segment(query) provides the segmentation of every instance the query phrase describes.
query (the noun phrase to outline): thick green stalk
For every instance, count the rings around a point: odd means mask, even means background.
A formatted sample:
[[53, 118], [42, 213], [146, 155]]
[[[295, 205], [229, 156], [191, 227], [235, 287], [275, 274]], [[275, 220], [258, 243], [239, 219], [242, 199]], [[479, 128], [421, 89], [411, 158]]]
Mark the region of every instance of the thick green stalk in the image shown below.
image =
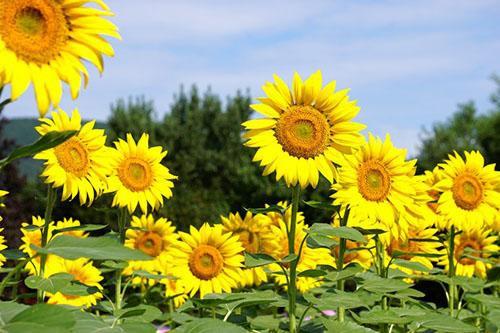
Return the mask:
[[[115, 316], [122, 307], [122, 295], [121, 291], [122, 287], [122, 269], [117, 269], [115, 273]], [[125, 244], [126, 226], [128, 216], [128, 212], [125, 207], [119, 210], [118, 226], [118, 230], [120, 243]]]
[[[57, 193], [56, 189], [53, 189], [49, 184], [47, 192], [47, 199], [46, 208], [44, 216], [44, 224], [41, 231], [42, 235], [41, 236], [41, 246], [42, 248], [46, 246], [48, 241], [48, 236], [49, 228], [51, 221], [52, 217], [52, 213], [57, 197]], [[45, 267], [47, 258], [47, 254], [41, 254], [39, 276], [43, 279], [45, 272]], [[41, 290], [37, 290], [37, 302], [42, 304], [44, 297], [44, 292]]]
[[[378, 236], [377, 234], [375, 237], [376, 247], [377, 269], [379, 276], [383, 278], [387, 278], [387, 273], [385, 268], [384, 257], [384, 249], [383, 245]], [[387, 297], [384, 296], [382, 299], [382, 305], [381, 303], [382, 310], [388, 310], [388, 301]], [[388, 332], [388, 325], [386, 324], [382, 324], [381, 327], [381, 332], [385, 333]]]
[[[339, 253], [337, 259], [337, 269], [339, 272], [343, 270], [344, 261], [344, 257], [346, 249], [346, 238], [340, 238], [339, 247]], [[338, 311], [338, 320], [343, 323], [345, 319], [345, 309], [343, 306], [339, 306]], [[340, 226], [346, 226], [349, 214], [349, 209], [346, 209], [344, 215], [340, 220]], [[341, 278], [337, 283], [337, 289], [344, 292], [345, 281]]]
[[455, 308], [457, 293], [456, 285], [453, 279], [455, 275], [455, 269], [454, 256], [455, 248], [454, 244], [455, 238], [455, 229], [453, 225], [452, 225], [449, 232], [449, 240], [448, 261], [449, 265], [448, 274], [449, 279], [450, 277], [449, 292], [449, 301], [448, 299], [450, 316], [455, 317]]
[[[293, 333], [297, 332], [296, 319], [296, 307], [297, 287], [296, 285], [298, 260], [295, 260], [290, 263], [290, 275], [288, 288], [289, 304], [288, 315], [289, 313], [289, 331]], [[292, 212], [291, 219], [288, 236], [289, 254], [295, 254], [295, 239], [296, 227], [297, 215], [300, 197], [300, 185], [298, 184], [293, 188], [292, 199]]]

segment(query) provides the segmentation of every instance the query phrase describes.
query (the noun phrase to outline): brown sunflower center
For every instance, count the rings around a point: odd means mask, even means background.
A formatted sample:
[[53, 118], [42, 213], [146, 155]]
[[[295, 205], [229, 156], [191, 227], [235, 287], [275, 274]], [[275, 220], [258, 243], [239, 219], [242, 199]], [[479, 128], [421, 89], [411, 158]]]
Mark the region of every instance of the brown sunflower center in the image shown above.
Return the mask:
[[381, 201], [385, 199], [389, 193], [391, 186], [391, 179], [389, 174], [384, 165], [383, 165], [377, 160], [368, 160], [361, 164], [358, 171], [358, 190], [365, 199], [372, 201]]
[[208, 245], [200, 245], [191, 253], [189, 260], [189, 266], [192, 273], [194, 275], [198, 278], [204, 280], [209, 280], [217, 276], [222, 271], [223, 265], [223, 258], [221, 254], [218, 249], [212, 246]]
[[475, 260], [472, 258], [464, 257], [464, 255], [470, 255], [476, 257], [481, 257], [481, 253], [482, 247], [477, 240], [473, 239], [469, 239], [462, 242], [456, 246], [455, 251], [455, 257], [457, 261], [461, 264], [466, 265], [471, 265], [475, 264]]
[[292, 106], [289, 110], [283, 113], [276, 125], [276, 138], [286, 152], [295, 157], [310, 158], [314, 157], [323, 152], [327, 146], [329, 138], [329, 125], [325, 116], [319, 111], [311, 106]]
[[74, 137], [57, 146], [54, 150], [54, 152], [59, 164], [65, 171], [73, 174], [79, 177], [85, 176], [90, 166], [89, 154], [87, 148], [76, 138]]
[[246, 251], [250, 253], [258, 253], [260, 248], [260, 244], [259, 240], [258, 235], [251, 231], [246, 229], [240, 229], [235, 231], [235, 234], [237, 234]]
[[481, 203], [483, 199], [483, 186], [481, 182], [476, 175], [469, 173], [464, 173], [457, 176], [454, 181], [452, 189], [453, 194], [453, 198], [456, 204], [461, 208], [467, 210], [472, 210], [478, 207]]
[[155, 232], [148, 231], [143, 233], [139, 235], [135, 243], [135, 248], [153, 257], [157, 257], [163, 249], [164, 243], [163, 245], [163, 240], [161, 236]]
[[18, 56], [27, 62], [34, 62], [40, 64], [46, 64], [58, 55], [69, 36], [69, 32], [70, 28], [63, 11], [63, 9], [59, 1], [51, 0], [0, 0], [0, 35], [7, 47], [13, 51]]
[[144, 190], [150, 187], [152, 183], [153, 179], [151, 167], [149, 163], [139, 158], [128, 158], [123, 161], [118, 169], [118, 175], [122, 183], [126, 187], [130, 190], [135, 192]]

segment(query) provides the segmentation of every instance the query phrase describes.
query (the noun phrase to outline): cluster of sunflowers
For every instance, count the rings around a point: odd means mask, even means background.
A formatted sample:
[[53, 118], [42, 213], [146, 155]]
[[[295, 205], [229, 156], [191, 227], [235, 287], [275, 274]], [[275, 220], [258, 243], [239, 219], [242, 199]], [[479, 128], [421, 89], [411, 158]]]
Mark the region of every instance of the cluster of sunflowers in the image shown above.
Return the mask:
[[[97, 292], [84, 295], [44, 292], [37, 294], [40, 302], [90, 307], [105, 296], [103, 284], [103, 264], [86, 258], [70, 259], [41, 251], [47, 244], [64, 235], [79, 239], [90, 237], [84, 224], [69, 217], [59, 221], [52, 221], [51, 215], [60, 190], [60, 200], [78, 199], [80, 204], [89, 206], [101, 196], [113, 195], [112, 205], [119, 213], [116, 237], [124, 246], [146, 254], [150, 260], [130, 260], [116, 270], [116, 307], [120, 308], [127, 286], [147, 287], [161, 285], [165, 295], [178, 308], [190, 297], [204, 298], [211, 293], [230, 293], [237, 289], [254, 288], [265, 284], [287, 290], [289, 302], [290, 331], [296, 332], [295, 316], [297, 292], [303, 293], [323, 285], [323, 267], [341, 270], [345, 265], [358, 264], [366, 270], [375, 269], [382, 277], [391, 268], [404, 272], [410, 281], [426, 274], [426, 270], [414, 270], [404, 262], [413, 262], [430, 271], [437, 266], [452, 275], [485, 278], [488, 270], [498, 263], [498, 233], [500, 229], [500, 174], [493, 165], [487, 165], [479, 152], [455, 153], [433, 170], [416, 175], [416, 160], [407, 160], [405, 150], [394, 147], [388, 134], [384, 139], [368, 134], [367, 138], [360, 133], [366, 126], [352, 121], [361, 109], [348, 97], [348, 89], [337, 91], [335, 81], [323, 85], [322, 75], [319, 71], [304, 80], [295, 72], [291, 88], [278, 76], [263, 86], [266, 96], [250, 107], [263, 116], [243, 123], [245, 146], [257, 149], [254, 158], [264, 169], [264, 175], [275, 174], [276, 181], [282, 180], [292, 191], [291, 204], [285, 202], [252, 211], [221, 216], [221, 223], [206, 223], [198, 229], [192, 226], [188, 232], [177, 232], [173, 223], [155, 213], [171, 195], [176, 178], [162, 162], [167, 153], [162, 147], [150, 147], [148, 134], [144, 134], [136, 141], [130, 134], [108, 147], [104, 130], [94, 128], [95, 120], [83, 124], [77, 109], [70, 115], [58, 108], [62, 95], [62, 82], [68, 83], [73, 99], [78, 96], [83, 78], [86, 86], [89, 76], [82, 60], [88, 60], [102, 72], [104, 55], [113, 56], [113, 49], [102, 35], [120, 38], [117, 28], [103, 17], [113, 14], [101, 0], [0, 0], [0, 87], [11, 85], [11, 97], [2, 107], [20, 97], [32, 82], [41, 117], [37, 131], [41, 136], [57, 133], [72, 133], [68, 140], [36, 153], [33, 158], [44, 161], [42, 177], [48, 186], [47, 209], [44, 217], [33, 217], [31, 223], [23, 222], [21, 251], [25, 252], [27, 273], [45, 280], [65, 272], [82, 285], [97, 288]], [[299, 208], [301, 189], [317, 187], [321, 176], [331, 184], [331, 200], [326, 204], [333, 212], [323, 236], [331, 241], [320, 247], [309, 241], [317, 228], [309, 226]], [[352, 230], [363, 237], [345, 237], [334, 230]], [[48, 119], [45, 115], [51, 107], [56, 109]], [[0, 236], [0, 250], [5, 250], [4, 239]], [[0, 254], [0, 266], [7, 259]], [[97, 4], [99, 8], [89, 7], [87, 3]], [[128, 281], [122, 289], [122, 279]], [[0, 191], [0, 198], [8, 193]]]

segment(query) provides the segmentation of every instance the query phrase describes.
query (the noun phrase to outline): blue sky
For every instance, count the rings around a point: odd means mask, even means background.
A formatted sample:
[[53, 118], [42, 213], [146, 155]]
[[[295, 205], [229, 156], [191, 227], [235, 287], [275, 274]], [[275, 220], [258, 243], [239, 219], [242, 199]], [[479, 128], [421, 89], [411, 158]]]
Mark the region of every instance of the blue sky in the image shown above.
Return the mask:
[[[117, 56], [106, 61], [105, 71], [102, 77], [93, 69], [91, 83], [78, 100], [65, 99], [61, 106], [67, 110], [78, 107], [85, 118], [107, 119], [110, 104], [118, 98], [142, 94], [154, 100], [160, 117], [168, 108], [181, 83], [188, 86], [195, 82], [203, 91], [210, 84], [213, 91], [223, 96], [232, 94], [238, 89], [249, 88], [253, 97], [262, 96], [261, 85], [276, 73], [290, 82], [294, 69], [306, 77], [318, 68], [323, 71], [324, 81], [336, 80], [339, 88], [351, 87], [350, 97], [357, 99], [362, 109], [358, 119], [366, 124], [369, 130], [379, 135], [391, 133], [396, 144], [414, 153], [422, 126], [429, 126], [435, 121], [443, 120], [456, 110], [457, 103], [474, 99], [482, 111], [490, 108], [488, 99], [495, 86], [490, 79], [492, 73], [500, 73], [500, 0], [338, 1], [237, 1], [107, 0], [108, 5], [117, 13], [113, 20], [119, 27], [123, 37], [123, 42], [113, 41]], [[6, 110], [6, 116], [32, 116], [37, 114], [31, 91]]]

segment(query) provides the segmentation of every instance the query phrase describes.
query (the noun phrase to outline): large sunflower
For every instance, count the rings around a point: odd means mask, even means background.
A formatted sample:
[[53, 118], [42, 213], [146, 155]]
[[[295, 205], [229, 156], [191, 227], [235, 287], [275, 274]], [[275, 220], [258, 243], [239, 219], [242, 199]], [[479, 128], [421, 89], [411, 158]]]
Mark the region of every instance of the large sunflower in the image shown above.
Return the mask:
[[[86, 60], [96, 66], [99, 71], [103, 71], [103, 55], [114, 56], [114, 51], [110, 44], [101, 36], [106, 35], [121, 39], [117, 28], [113, 23], [102, 17], [114, 15], [102, 0], [0, 0], [0, 86], [10, 83], [12, 101], [22, 95], [32, 82], [40, 114], [44, 116], [51, 106], [57, 107], [62, 97], [62, 81], [69, 85], [73, 99], [77, 98], [81, 87], [82, 75], [87, 86], [89, 74], [82, 60]], [[87, 2], [99, 5], [100, 9], [86, 6]]]
[[[467, 228], [455, 237], [454, 246], [454, 258], [455, 272], [457, 275], [471, 277], [475, 275], [481, 278], [485, 278], [487, 270], [491, 268], [494, 261], [489, 257], [496, 254], [500, 251], [500, 247], [494, 243], [498, 241], [498, 235], [496, 235], [488, 228], [482, 230], [478, 228]], [[448, 254], [449, 252], [449, 244], [447, 244], [446, 253], [441, 258], [440, 263], [447, 271], [449, 268]]]
[[[170, 221], [165, 218], [156, 219], [150, 214], [148, 215], [142, 215], [141, 217], [133, 216], [131, 223], [131, 228], [126, 231], [126, 237], [125, 246], [141, 251], [152, 257], [154, 260], [136, 261], [129, 261], [129, 266], [124, 270], [124, 274], [129, 275], [138, 270], [143, 270], [155, 274], [160, 270], [158, 261], [162, 253], [168, 252], [177, 240], [178, 236], [175, 232], [175, 228]], [[140, 279], [135, 281], [140, 282]]]
[[248, 141], [244, 144], [249, 147], [258, 148], [253, 161], [259, 161], [264, 168], [264, 176], [276, 172], [276, 181], [284, 177], [287, 186], [299, 184], [304, 188], [309, 185], [317, 187], [320, 172], [328, 181], [333, 182], [335, 171], [334, 163], [336, 163], [340, 153], [349, 154], [362, 143], [362, 136], [358, 133], [366, 126], [351, 121], [360, 110], [355, 101], [349, 101], [347, 89], [335, 92], [335, 80], [322, 87], [322, 73], [318, 71], [303, 82], [299, 75], [295, 73], [291, 90], [279, 76], [274, 75], [275, 83], [268, 82], [262, 87], [267, 97], [258, 99], [262, 102], [250, 106], [265, 117], [246, 121], [243, 125], [247, 130], [244, 136]]
[[417, 186], [416, 181], [413, 177], [415, 161], [405, 161], [406, 150], [394, 147], [388, 134], [384, 142], [370, 134], [367, 142], [354, 155], [347, 155], [340, 161], [339, 176], [337, 181], [332, 187], [336, 192], [332, 195], [334, 205], [340, 205], [345, 209], [348, 205], [351, 210], [350, 218], [353, 217], [364, 226], [376, 226], [388, 231], [398, 238], [400, 234], [404, 236], [408, 227], [408, 220], [399, 218], [401, 214], [405, 214], [409, 210], [418, 210], [415, 203], [415, 197], [417, 193]]
[[[297, 272], [299, 272], [317, 268], [318, 265], [333, 265], [334, 261], [330, 254], [329, 250], [325, 248], [310, 248], [304, 243], [299, 261], [297, 265]], [[277, 226], [271, 226], [273, 235], [279, 246], [273, 254], [274, 258], [281, 260], [289, 254], [289, 248], [287, 228], [285, 223], [282, 219]], [[321, 285], [321, 279], [306, 277], [297, 277], [297, 288], [302, 294], [308, 290]], [[296, 230], [295, 244], [294, 254], [299, 252], [300, 245], [307, 235], [306, 231], [306, 227], [304, 223], [297, 223]], [[278, 274], [273, 274], [276, 282], [280, 285], [286, 286], [286, 277], [281, 272], [281, 267], [277, 264], [271, 264], [270, 269]]]
[[108, 180], [108, 192], [115, 192], [112, 206], [127, 207], [130, 213], [133, 213], [139, 205], [143, 213], [147, 213], [148, 209], [148, 204], [154, 210], [158, 209], [163, 203], [163, 197], [169, 198], [172, 196], [173, 180], [178, 178], [171, 174], [168, 168], [161, 164], [162, 159], [167, 155], [167, 151], [162, 151], [161, 146], [149, 147], [149, 135], [144, 133], [136, 144], [131, 134], [127, 134], [127, 141], [121, 139], [115, 142], [116, 149], [110, 154], [111, 159], [109, 162], [112, 168], [112, 173]]
[[[74, 280], [87, 286], [91, 287], [95, 287], [99, 290], [103, 289], [100, 282], [103, 278], [99, 269], [93, 266], [92, 262], [84, 258], [73, 260], [67, 260], [60, 258], [56, 260], [47, 261], [47, 277], [57, 273], [68, 273], [72, 275]], [[97, 301], [103, 297], [102, 292], [97, 292], [89, 295], [83, 296], [68, 295], [58, 292], [54, 294], [47, 293], [48, 299], [47, 303], [52, 304], [63, 304], [81, 307], [88, 307], [96, 305]]]
[[193, 296], [199, 291], [201, 299], [207, 294], [212, 293], [230, 292], [234, 288], [238, 287], [241, 276], [241, 269], [244, 259], [242, 253], [244, 249], [238, 237], [228, 233], [224, 233], [221, 225], [210, 226], [206, 223], [198, 230], [191, 225], [189, 233], [180, 232], [180, 237], [182, 241], [178, 242], [178, 247], [172, 251], [174, 265], [173, 270], [174, 274], [183, 282], [186, 289], [185, 292]]
[[45, 168], [42, 173], [46, 183], [51, 184], [55, 188], [62, 187], [62, 200], [72, 199], [78, 196], [81, 205], [86, 203], [91, 204], [96, 197], [101, 194], [106, 176], [110, 173], [108, 157], [109, 148], [105, 147], [106, 136], [102, 129], [94, 129], [95, 121], [88, 122], [82, 126], [79, 112], [76, 108], [70, 117], [62, 110], [52, 113], [52, 119], [46, 118], [41, 119], [42, 124], [35, 128], [42, 136], [54, 130], [58, 132], [76, 129], [78, 133], [65, 142], [54, 148], [49, 149], [35, 155], [35, 159], [45, 160]]
[[[276, 250], [278, 246], [271, 231], [271, 219], [265, 215], [261, 214], [254, 215], [250, 212], [247, 212], [243, 220], [239, 213], [231, 214], [227, 217], [221, 217], [224, 232], [230, 232], [238, 236], [246, 252], [251, 253], [261, 253], [272, 254]], [[263, 267], [257, 267], [255, 268], [248, 268], [243, 270], [241, 286], [257, 286], [267, 281], [267, 275]]]
[[440, 192], [437, 211], [452, 223], [459, 228], [464, 229], [472, 227], [480, 228], [484, 225], [490, 226], [493, 225], [498, 209], [500, 209], [500, 172], [495, 171], [495, 164], [485, 165], [484, 159], [480, 152], [474, 151], [472, 152], [465, 152], [465, 160], [457, 153], [450, 155], [448, 160], [440, 165], [443, 171], [443, 179], [435, 185], [435, 189]]

